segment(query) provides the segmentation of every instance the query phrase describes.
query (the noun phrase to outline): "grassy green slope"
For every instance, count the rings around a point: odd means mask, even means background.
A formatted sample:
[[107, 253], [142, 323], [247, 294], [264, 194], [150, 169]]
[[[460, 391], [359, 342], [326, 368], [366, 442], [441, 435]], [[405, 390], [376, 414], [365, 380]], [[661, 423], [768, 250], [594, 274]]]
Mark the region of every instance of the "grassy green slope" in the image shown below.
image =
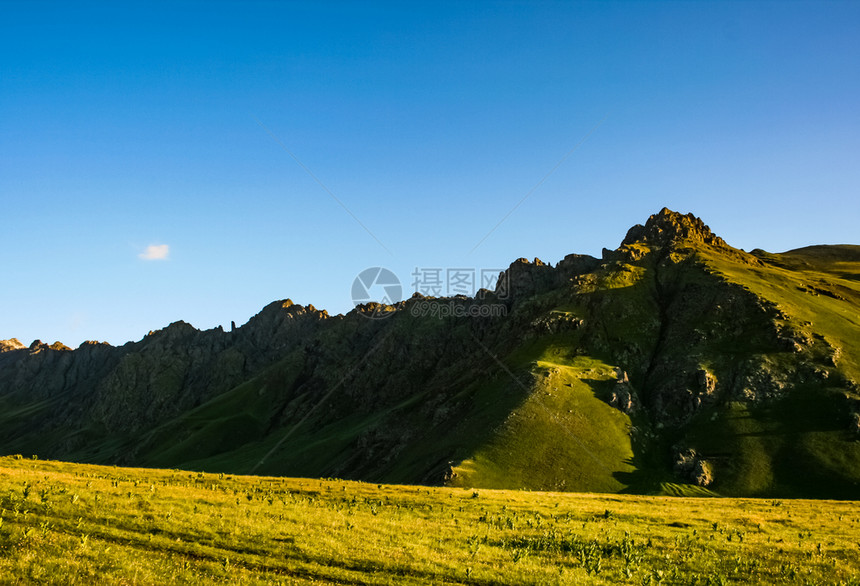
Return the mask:
[[469, 584], [473, 585], [602, 584], [856, 584], [860, 568], [856, 539], [860, 526], [860, 502], [680, 498], [594, 495], [380, 485], [344, 481], [232, 476], [165, 470], [119, 468], [0, 458], [0, 583], [81, 584]]
[[798, 355], [781, 350], [758, 355], [776, 368], [816, 367], [826, 378], [812, 379], [796, 369], [791, 380], [792, 388], [781, 401], [765, 405], [750, 405], [729, 401], [707, 417], [700, 417], [691, 428], [692, 440], [707, 451], [733, 455], [731, 464], [723, 468], [730, 476], [720, 489], [729, 494], [829, 495], [855, 499], [860, 493], [860, 444], [847, 431], [849, 408], [846, 400], [859, 398], [849, 382], [858, 378], [860, 349], [860, 282], [854, 279], [860, 274], [860, 262], [842, 248], [855, 255], [859, 247], [813, 247], [781, 255], [760, 254], [765, 266], [752, 266], [734, 262], [722, 255], [701, 251], [699, 257], [713, 270], [735, 284], [774, 304], [783, 315], [776, 324], [810, 340], [811, 344]]
[[627, 487], [617, 479], [617, 474], [634, 470], [630, 463], [633, 457], [629, 432], [630, 422], [629, 417], [597, 397], [607, 381], [614, 382], [615, 375], [612, 367], [596, 359], [570, 355], [570, 344], [563, 339], [547, 337], [518, 351], [511, 365], [530, 359], [529, 392], [524, 402], [514, 409], [488, 442], [454, 468], [456, 475], [452, 485], [496, 488], [511, 487], [539, 490], [587, 490], [603, 492], [617, 492]]

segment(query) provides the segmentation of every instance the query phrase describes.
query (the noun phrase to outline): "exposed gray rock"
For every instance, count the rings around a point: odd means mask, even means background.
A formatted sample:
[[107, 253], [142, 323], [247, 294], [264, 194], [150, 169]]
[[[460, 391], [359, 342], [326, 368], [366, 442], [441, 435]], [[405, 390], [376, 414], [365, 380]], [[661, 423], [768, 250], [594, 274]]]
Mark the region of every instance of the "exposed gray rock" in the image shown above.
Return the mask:
[[706, 487], [711, 485], [714, 481], [714, 477], [712, 465], [706, 460], [700, 457], [695, 449], [680, 447], [677, 452], [674, 458], [674, 471], [684, 480], [700, 486]]
[[829, 354], [826, 359], [826, 363], [831, 366], [837, 366], [842, 354], [841, 348], [837, 346], [831, 346]]
[[559, 333], [576, 330], [583, 325], [584, 320], [573, 315], [555, 312], [548, 315], [543, 316], [531, 322], [530, 326], [534, 333], [540, 334]]
[[608, 398], [608, 403], [612, 406], [627, 414], [631, 414], [639, 408], [639, 400], [629, 380], [628, 373], [620, 368], [615, 368], [616, 379], [616, 383], [614, 387], [610, 392]]
[[850, 414], [849, 425], [849, 431], [855, 438], [860, 438], [860, 413], [854, 413]]
[[497, 283], [495, 290], [496, 295], [501, 299], [518, 300], [535, 294], [540, 291], [547, 290], [555, 284], [555, 271], [551, 265], [547, 265], [537, 258], [532, 263], [523, 257], [513, 262], [508, 269], [501, 274]]
[[628, 382], [621, 382], [619, 381], [610, 393], [609, 400], [609, 404], [625, 413], [629, 414], [635, 411], [637, 407], [637, 402], [634, 391], [630, 386]]
[[704, 394], [709, 395], [713, 394], [716, 388], [717, 382], [715, 375], [706, 369], [702, 368], [696, 372], [696, 381], [698, 385], [698, 389]]
[[752, 359], [743, 367], [735, 383], [735, 396], [745, 401], [759, 403], [772, 401], [784, 397], [800, 379], [798, 372], [793, 369], [786, 369], [775, 364], [767, 358]]
[[539, 293], [544, 292], [567, 282], [575, 277], [592, 271], [600, 264], [599, 260], [587, 255], [572, 254], [567, 256], [554, 267], [536, 258], [531, 262], [524, 258], [517, 259], [504, 271], [500, 274], [494, 291], [498, 299], [511, 301], [515, 302]]
[[710, 486], [714, 481], [714, 477], [712, 465], [706, 460], [699, 459], [695, 464], [691, 472], [690, 476], [694, 483], [700, 486], [705, 487]]
[[599, 260], [589, 255], [575, 254], [569, 254], [561, 261], [556, 266], [557, 277], [560, 282], [568, 280], [576, 276], [584, 274], [593, 271], [600, 264]]

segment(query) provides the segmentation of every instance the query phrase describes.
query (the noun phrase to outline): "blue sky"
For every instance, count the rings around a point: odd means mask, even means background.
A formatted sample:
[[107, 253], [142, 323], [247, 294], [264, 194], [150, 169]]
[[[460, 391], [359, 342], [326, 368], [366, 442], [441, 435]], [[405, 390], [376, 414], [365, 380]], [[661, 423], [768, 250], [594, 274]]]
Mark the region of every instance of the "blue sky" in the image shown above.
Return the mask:
[[[52, 3], [1, 1], [0, 6], [0, 201], [3, 231], [0, 253], [0, 338], [60, 340], [73, 347], [90, 338], [121, 344], [181, 318], [202, 329], [246, 321], [270, 301], [287, 297], [337, 313], [350, 310], [352, 279], [367, 266], [387, 266], [401, 278], [408, 295], [413, 268], [503, 268], [520, 256], [555, 263], [572, 251], [599, 255], [601, 247], [616, 248], [628, 228], [664, 207], [697, 214], [733, 246], [780, 251], [817, 243], [859, 243], [860, 186], [860, 3], [535, 2], [317, 3], [290, 2]], [[529, 198], [489, 233], [530, 191]]]

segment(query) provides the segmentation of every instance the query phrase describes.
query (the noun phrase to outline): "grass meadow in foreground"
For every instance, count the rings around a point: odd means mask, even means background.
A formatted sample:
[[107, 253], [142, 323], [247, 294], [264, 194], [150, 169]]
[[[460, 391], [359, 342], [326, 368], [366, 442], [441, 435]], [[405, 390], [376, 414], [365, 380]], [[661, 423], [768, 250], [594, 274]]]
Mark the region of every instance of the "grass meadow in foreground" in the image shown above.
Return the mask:
[[860, 584], [860, 502], [657, 497], [392, 486], [347, 481], [236, 476], [165, 470], [127, 469], [8, 458], [0, 458], [0, 584], [98, 584], [577, 584], [581, 583], [676, 584], [783, 583], [806, 584]]

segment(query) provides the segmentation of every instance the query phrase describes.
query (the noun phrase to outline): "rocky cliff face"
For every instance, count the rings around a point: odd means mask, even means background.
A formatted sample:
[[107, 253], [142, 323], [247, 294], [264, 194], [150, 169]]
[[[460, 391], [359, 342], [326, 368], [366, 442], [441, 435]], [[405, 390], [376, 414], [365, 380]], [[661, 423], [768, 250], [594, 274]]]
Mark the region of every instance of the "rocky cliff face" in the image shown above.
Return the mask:
[[[69, 427], [95, 427], [110, 433], [142, 431], [201, 404], [252, 377], [274, 362], [286, 348], [313, 334], [328, 315], [310, 306], [304, 307], [285, 300], [270, 304], [241, 328], [228, 333], [219, 328], [203, 332], [182, 321], [149, 333], [142, 341], [117, 347], [97, 342], [86, 342], [74, 351], [58, 342], [49, 346], [36, 340], [28, 349], [15, 340], [4, 342], [0, 363], [0, 393], [6, 400], [44, 402], [39, 419], [30, 423], [48, 430]], [[56, 454], [62, 454], [80, 448], [86, 441], [81, 434], [71, 434], [56, 445]], [[0, 436], [9, 438], [8, 427]]]
[[[473, 298], [430, 300], [417, 296], [389, 308], [370, 303], [340, 317], [286, 300], [270, 304], [240, 328], [201, 331], [181, 321], [118, 348], [90, 341], [74, 351], [58, 343], [25, 345], [15, 339], [0, 341], [0, 451], [96, 462], [412, 482], [468, 481], [474, 485], [585, 490], [656, 490], [662, 481], [698, 483], [728, 494], [834, 496], [860, 496], [860, 445], [858, 433], [860, 353], [860, 265], [856, 247], [817, 247], [776, 255], [761, 251], [751, 254], [732, 248], [696, 217], [663, 210], [629, 231], [619, 247], [598, 258], [571, 254], [554, 266], [519, 258], [500, 277], [496, 289]], [[439, 302], [504, 310], [444, 317], [413, 310]], [[582, 426], [590, 417], [615, 424], [614, 457], [599, 426]], [[536, 454], [514, 457], [525, 445]], [[383, 311], [386, 319], [366, 318]]]
[[569, 254], [554, 267], [536, 258], [531, 262], [524, 258], [517, 259], [500, 275], [494, 290], [497, 299], [504, 301], [513, 302], [527, 298], [563, 285], [575, 277], [592, 271], [600, 265], [599, 260], [587, 255]]

